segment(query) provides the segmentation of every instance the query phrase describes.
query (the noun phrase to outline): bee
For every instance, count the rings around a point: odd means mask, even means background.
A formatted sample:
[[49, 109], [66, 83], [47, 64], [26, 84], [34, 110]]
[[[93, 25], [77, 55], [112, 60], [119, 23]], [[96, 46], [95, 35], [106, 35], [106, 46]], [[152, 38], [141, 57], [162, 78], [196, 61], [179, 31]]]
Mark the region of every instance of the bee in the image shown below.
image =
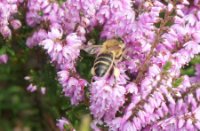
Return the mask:
[[101, 77], [105, 76], [111, 72], [114, 72], [114, 76], [117, 77], [118, 77], [120, 73], [118, 68], [116, 68], [116, 64], [122, 60], [123, 55], [125, 47], [125, 45], [121, 40], [113, 39], [109, 39], [109, 40], [104, 41], [102, 45], [92, 45], [88, 48], [85, 48], [84, 50], [89, 53], [92, 54], [96, 54], [96, 58], [94, 62], [93, 66], [91, 70], [92, 75], [95, 76]]

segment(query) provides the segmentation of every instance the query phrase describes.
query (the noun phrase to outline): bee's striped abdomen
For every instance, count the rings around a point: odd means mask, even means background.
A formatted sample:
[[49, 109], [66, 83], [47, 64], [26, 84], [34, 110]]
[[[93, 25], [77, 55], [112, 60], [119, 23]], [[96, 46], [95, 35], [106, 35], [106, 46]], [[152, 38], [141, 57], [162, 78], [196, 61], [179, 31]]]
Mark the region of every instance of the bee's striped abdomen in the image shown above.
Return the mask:
[[111, 53], [107, 54], [105, 53], [103, 53], [99, 55], [96, 59], [94, 63], [94, 72], [96, 76], [100, 77], [104, 76], [109, 69], [112, 64], [113, 60], [113, 55]]

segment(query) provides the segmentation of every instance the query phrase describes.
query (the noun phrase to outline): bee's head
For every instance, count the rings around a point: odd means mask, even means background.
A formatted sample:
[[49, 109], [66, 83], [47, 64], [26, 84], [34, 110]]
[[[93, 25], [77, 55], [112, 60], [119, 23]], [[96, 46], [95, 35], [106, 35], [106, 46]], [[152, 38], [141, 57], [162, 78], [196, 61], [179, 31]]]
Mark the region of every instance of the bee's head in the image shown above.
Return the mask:
[[120, 42], [120, 43], [124, 43], [123, 39], [120, 37], [118, 37], [114, 38]]

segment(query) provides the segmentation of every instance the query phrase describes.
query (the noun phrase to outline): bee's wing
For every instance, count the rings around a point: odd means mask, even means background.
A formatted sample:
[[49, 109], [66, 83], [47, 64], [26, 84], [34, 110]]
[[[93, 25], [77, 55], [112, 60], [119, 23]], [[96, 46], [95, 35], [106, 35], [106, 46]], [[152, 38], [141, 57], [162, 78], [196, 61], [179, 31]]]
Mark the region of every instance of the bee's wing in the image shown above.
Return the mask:
[[102, 45], [91, 45], [84, 47], [83, 50], [90, 54], [98, 54], [100, 50], [102, 47]]

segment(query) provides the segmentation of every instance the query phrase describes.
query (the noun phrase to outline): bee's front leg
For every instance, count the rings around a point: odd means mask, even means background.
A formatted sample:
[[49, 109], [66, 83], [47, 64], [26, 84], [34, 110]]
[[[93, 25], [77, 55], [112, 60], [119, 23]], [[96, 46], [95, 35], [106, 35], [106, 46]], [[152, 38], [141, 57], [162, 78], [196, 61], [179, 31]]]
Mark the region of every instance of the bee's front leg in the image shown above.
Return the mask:
[[95, 39], [90, 39], [89, 41], [88, 39], [87, 45], [90, 46], [98, 44], [97, 43], [96, 44]]

